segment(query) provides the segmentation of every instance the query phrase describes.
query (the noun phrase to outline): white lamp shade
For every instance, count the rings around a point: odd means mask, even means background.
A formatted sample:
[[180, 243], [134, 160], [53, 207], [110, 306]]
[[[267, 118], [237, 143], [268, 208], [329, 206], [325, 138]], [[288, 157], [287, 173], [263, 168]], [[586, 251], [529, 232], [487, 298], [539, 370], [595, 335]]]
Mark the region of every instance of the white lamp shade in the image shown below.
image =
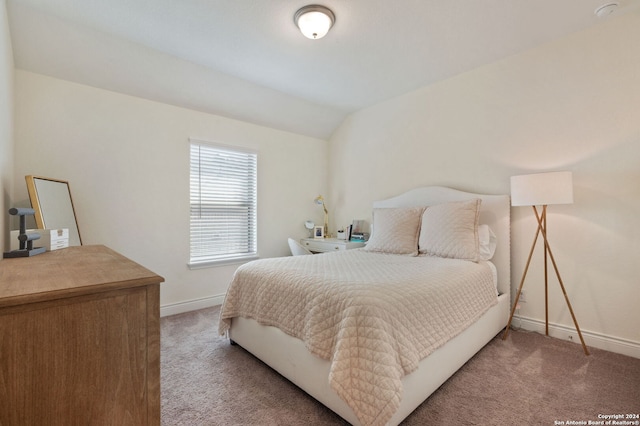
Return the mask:
[[330, 10], [322, 6], [314, 5], [306, 6], [297, 11], [294, 17], [294, 21], [304, 36], [311, 39], [319, 39], [325, 36], [334, 23], [335, 17]]
[[561, 172], [553, 172], [532, 174], [515, 176], [511, 176], [511, 206], [530, 206], [560, 204], [569, 204], [573, 203], [573, 196], [572, 173], [567, 171]]

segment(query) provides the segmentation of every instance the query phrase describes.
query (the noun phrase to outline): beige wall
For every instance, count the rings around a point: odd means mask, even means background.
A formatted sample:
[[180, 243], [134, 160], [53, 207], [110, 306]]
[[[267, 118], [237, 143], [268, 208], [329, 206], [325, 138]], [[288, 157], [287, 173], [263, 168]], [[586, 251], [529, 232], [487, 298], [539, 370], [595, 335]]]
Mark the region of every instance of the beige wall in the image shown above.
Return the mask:
[[5, 0], [0, 0], [0, 219], [0, 246], [3, 252], [8, 250], [8, 239], [9, 217], [6, 213], [10, 206], [13, 190], [13, 79], [14, 69], [12, 51], [7, 16]]
[[[333, 205], [333, 217], [338, 224], [347, 224], [354, 218], [370, 218], [370, 203], [421, 185], [448, 185], [467, 190], [488, 193], [508, 193], [510, 175], [551, 170], [571, 170], [574, 178], [574, 204], [549, 207], [550, 241], [580, 325], [601, 347], [608, 344], [599, 335], [615, 338], [619, 346], [631, 341], [640, 357], [640, 261], [640, 150], [640, 17], [637, 13], [610, 20], [591, 29], [357, 112], [348, 118], [330, 140], [330, 201]], [[512, 208], [512, 286], [519, 283], [535, 230], [535, 220], [530, 208]], [[522, 305], [520, 315], [533, 321], [522, 321], [523, 325], [536, 328], [544, 317], [541, 265], [539, 251], [526, 282], [527, 303]], [[558, 326], [556, 335], [565, 339], [574, 326], [556, 282], [551, 281], [550, 321]]]
[[[551, 243], [578, 319], [590, 343], [620, 351], [626, 343], [637, 356], [640, 343], [640, 315], [636, 305], [640, 297], [640, 228], [635, 224], [640, 211], [640, 17], [637, 13], [610, 20], [589, 30], [360, 111], [347, 118], [328, 143], [318, 140], [20, 71], [14, 73], [3, 0], [0, 0], [0, 84], [9, 94], [15, 77], [15, 114], [10, 96], [0, 99], [0, 183], [3, 190], [2, 208], [28, 203], [23, 175], [35, 174], [70, 180], [85, 244], [106, 244], [167, 278], [161, 294], [164, 308], [195, 300], [220, 301], [236, 266], [189, 271], [186, 265], [188, 258], [188, 137], [195, 137], [260, 150], [259, 250], [262, 257], [287, 254], [285, 236], [304, 236], [303, 219], [323, 220], [319, 210], [311, 201], [318, 193], [326, 194], [332, 227], [349, 223], [353, 218], [369, 218], [371, 202], [422, 185], [438, 184], [487, 193], [508, 193], [510, 175], [549, 170], [571, 170], [574, 175], [575, 204], [550, 208], [549, 227]], [[529, 209], [512, 208], [512, 286], [518, 284], [535, 228]], [[522, 326], [537, 328], [544, 317], [541, 284], [541, 264], [538, 252], [526, 283], [527, 299], [520, 312]], [[550, 318], [555, 335], [564, 339], [571, 333], [572, 323], [556, 284], [552, 279]], [[15, 165], [9, 159], [13, 157], [15, 133]]]
[[220, 303], [237, 265], [194, 270], [187, 269], [189, 254], [189, 158], [188, 141], [190, 137], [259, 150], [258, 246], [260, 257], [270, 257], [288, 254], [287, 236], [301, 237], [307, 234], [303, 225], [304, 219], [323, 220], [313, 200], [317, 193], [325, 193], [327, 178], [327, 142], [319, 140], [77, 84], [18, 70], [15, 74], [16, 109], [15, 136], [16, 140], [15, 193], [17, 202], [29, 203], [23, 176], [30, 174], [69, 180], [84, 244], [105, 244], [166, 278], [161, 293], [161, 304], [165, 307], [179, 303], [202, 299]]

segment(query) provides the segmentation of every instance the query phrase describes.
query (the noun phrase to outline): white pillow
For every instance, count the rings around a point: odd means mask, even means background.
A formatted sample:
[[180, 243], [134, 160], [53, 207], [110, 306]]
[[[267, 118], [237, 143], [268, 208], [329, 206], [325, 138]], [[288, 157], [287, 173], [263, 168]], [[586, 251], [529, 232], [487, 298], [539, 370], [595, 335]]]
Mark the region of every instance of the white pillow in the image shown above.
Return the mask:
[[420, 224], [423, 207], [416, 207], [412, 208], [382, 208], [373, 210], [373, 232], [364, 249], [368, 251], [416, 256], [418, 253], [418, 238], [420, 230]]
[[495, 234], [489, 226], [484, 224], [478, 226], [479, 244], [479, 260], [490, 260], [494, 255], [497, 243], [497, 238]]
[[479, 256], [478, 219], [481, 199], [474, 199], [466, 201], [446, 203], [427, 207], [422, 216], [421, 229], [419, 240], [419, 253], [442, 257], [478, 261]]

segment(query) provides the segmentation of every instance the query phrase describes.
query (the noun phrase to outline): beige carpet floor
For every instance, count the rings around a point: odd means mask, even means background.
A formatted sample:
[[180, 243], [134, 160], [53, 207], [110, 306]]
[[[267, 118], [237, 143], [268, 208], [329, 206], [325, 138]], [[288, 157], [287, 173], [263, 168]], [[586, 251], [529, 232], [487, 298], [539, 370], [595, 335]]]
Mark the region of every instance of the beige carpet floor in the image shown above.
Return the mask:
[[[404, 421], [402, 425], [544, 425], [583, 424], [603, 420], [602, 415], [640, 415], [640, 360], [592, 348], [590, 357], [585, 356], [580, 345], [551, 338], [535, 333], [513, 331], [506, 342], [496, 337]], [[347, 425], [342, 419], [238, 346], [230, 346], [228, 340], [216, 335], [219, 307], [162, 318], [161, 322], [162, 340], [161, 377], [162, 375], [162, 426], [247, 425]], [[632, 424], [640, 424], [639, 418], [629, 419]]]

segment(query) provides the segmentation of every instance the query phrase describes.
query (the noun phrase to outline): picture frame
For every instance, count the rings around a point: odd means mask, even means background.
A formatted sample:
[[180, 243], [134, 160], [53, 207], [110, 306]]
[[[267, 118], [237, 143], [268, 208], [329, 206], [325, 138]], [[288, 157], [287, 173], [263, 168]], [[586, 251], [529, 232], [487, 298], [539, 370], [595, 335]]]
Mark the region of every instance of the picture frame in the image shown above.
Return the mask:
[[324, 232], [324, 226], [314, 226], [313, 235], [315, 239], [322, 239], [325, 237]]

